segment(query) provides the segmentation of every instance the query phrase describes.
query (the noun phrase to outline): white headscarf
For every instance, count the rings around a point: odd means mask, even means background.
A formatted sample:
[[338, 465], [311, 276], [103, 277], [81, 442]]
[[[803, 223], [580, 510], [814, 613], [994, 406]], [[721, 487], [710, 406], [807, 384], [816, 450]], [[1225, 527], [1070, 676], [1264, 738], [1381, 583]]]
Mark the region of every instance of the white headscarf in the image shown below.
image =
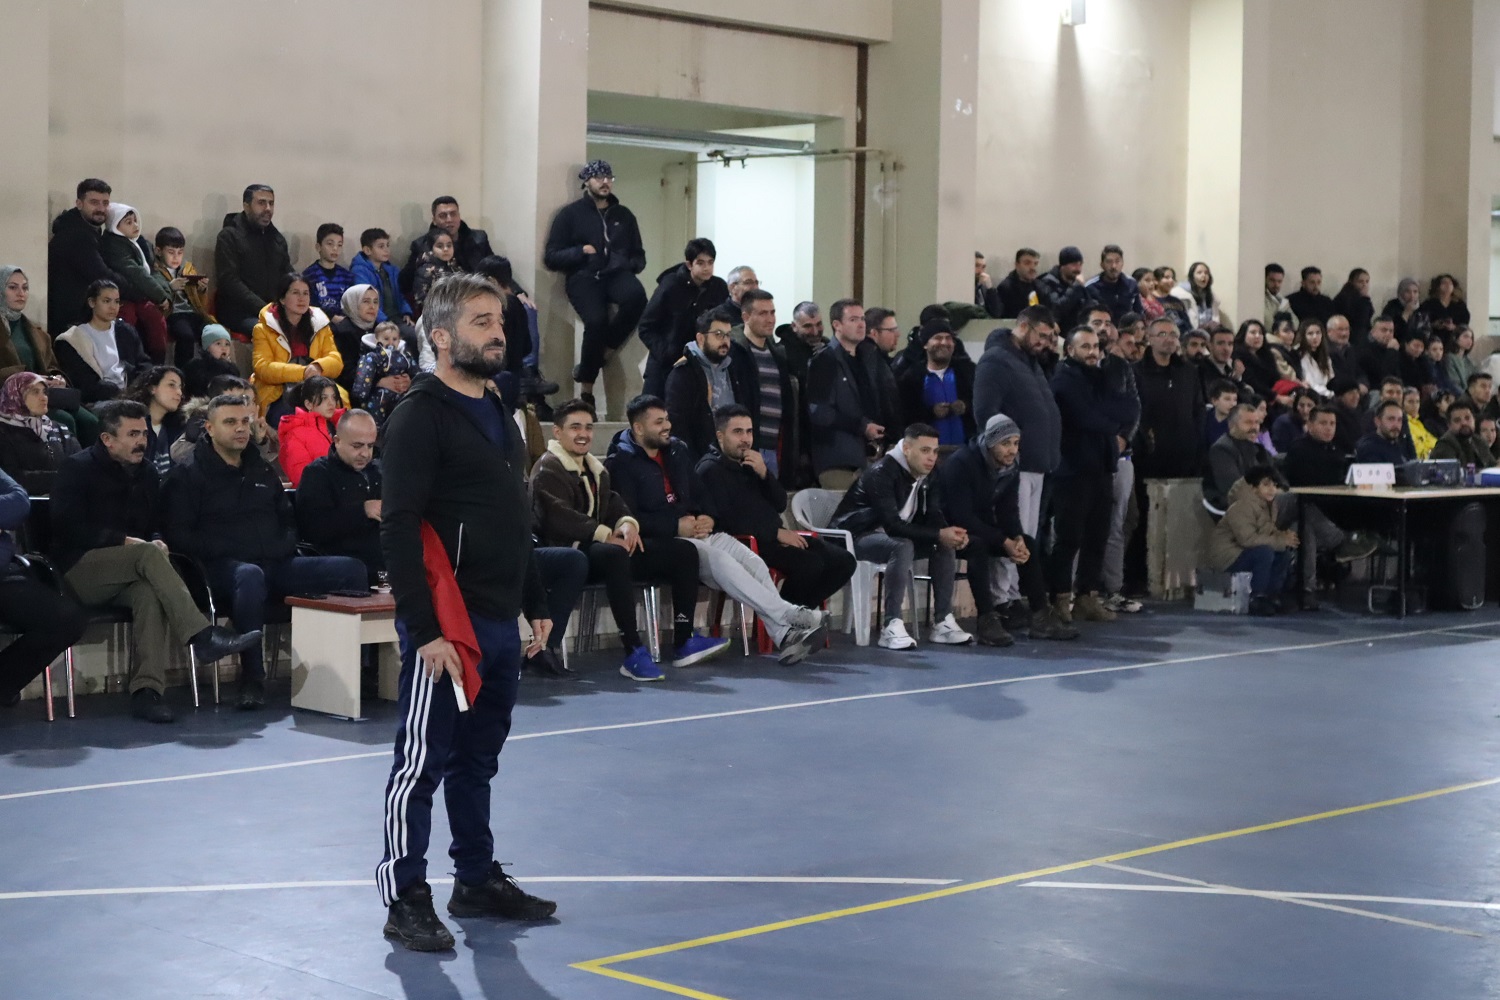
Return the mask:
[[[111, 202], [108, 211], [108, 231], [121, 236], [126, 236], [119, 230], [119, 224], [127, 214], [135, 213], [143, 232], [145, 227], [138, 211], [131, 206], [118, 202]], [[140, 260], [143, 267], [150, 268], [150, 262], [146, 260], [144, 253], [135, 239], [125, 237]]]
[[367, 331], [373, 330], [375, 319], [367, 323], [359, 319], [358, 310], [360, 301], [364, 293], [371, 290], [375, 290], [373, 285], [365, 284], [356, 284], [349, 287], [342, 296], [340, 301], [343, 314], [359, 329]]

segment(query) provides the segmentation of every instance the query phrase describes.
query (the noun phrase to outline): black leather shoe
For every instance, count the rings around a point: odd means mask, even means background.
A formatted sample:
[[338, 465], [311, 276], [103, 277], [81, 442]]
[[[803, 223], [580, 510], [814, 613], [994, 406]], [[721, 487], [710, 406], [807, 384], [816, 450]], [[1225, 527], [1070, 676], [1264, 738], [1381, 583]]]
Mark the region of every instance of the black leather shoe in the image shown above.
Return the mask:
[[246, 678], [241, 681], [239, 688], [237, 705], [238, 709], [244, 711], [257, 710], [263, 708], [266, 703], [264, 681], [258, 678]]
[[443, 951], [454, 948], [454, 937], [436, 916], [430, 887], [424, 880], [410, 885], [388, 909], [388, 918], [383, 930], [385, 938], [397, 941], [409, 950], [427, 952]]
[[172, 723], [175, 719], [175, 715], [160, 693], [148, 688], [135, 690], [131, 695], [131, 709], [133, 717], [153, 723]]
[[526, 893], [503, 869], [501, 863], [493, 862], [486, 882], [476, 886], [468, 886], [455, 878], [452, 895], [447, 907], [449, 913], [456, 917], [490, 917], [526, 921], [538, 921], [548, 919], [555, 913], [556, 903]]
[[538, 653], [526, 659], [524, 663], [525, 668], [538, 676], [556, 680], [577, 680], [578, 672], [565, 665], [559, 653], [547, 647]]
[[243, 652], [255, 647], [261, 642], [262, 632], [257, 630], [242, 634], [222, 626], [210, 626], [193, 637], [190, 644], [202, 664], [212, 663], [226, 656]]
[[1268, 596], [1253, 596], [1249, 603], [1249, 615], [1259, 617], [1275, 617], [1278, 613], [1278, 608], [1276, 602]]

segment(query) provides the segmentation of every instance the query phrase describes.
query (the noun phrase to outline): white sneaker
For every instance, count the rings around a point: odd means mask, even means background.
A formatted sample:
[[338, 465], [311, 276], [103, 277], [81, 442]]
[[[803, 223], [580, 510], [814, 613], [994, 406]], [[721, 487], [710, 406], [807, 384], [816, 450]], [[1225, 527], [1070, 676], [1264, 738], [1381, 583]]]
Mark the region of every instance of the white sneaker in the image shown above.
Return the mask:
[[941, 644], [956, 645], [966, 644], [973, 641], [973, 637], [959, 627], [953, 615], [949, 613], [944, 619], [934, 625], [929, 634], [929, 641]]
[[899, 618], [892, 618], [883, 630], [878, 641], [880, 647], [896, 650], [903, 650], [915, 648], [917, 644], [907, 631], [903, 621]]
[[1138, 601], [1127, 597], [1119, 592], [1108, 595], [1102, 602], [1106, 609], [1118, 613], [1137, 613], [1143, 610], [1143, 605]]
[[797, 628], [811, 629], [821, 627], [824, 623], [824, 614], [821, 610], [795, 606], [793, 611], [788, 617], [788, 623]]

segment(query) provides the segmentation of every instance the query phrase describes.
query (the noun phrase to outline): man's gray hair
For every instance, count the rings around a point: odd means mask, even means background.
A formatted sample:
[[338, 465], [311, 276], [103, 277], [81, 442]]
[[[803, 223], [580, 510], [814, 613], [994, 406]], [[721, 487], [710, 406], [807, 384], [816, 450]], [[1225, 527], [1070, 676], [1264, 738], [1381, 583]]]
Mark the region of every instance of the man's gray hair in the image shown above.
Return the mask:
[[804, 301], [799, 303], [794, 307], [793, 316], [798, 319], [802, 319], [820, 316], [821, 312], [817, 303], [813, 301]]
[[474, 273], [463, 273], [445, 276], [434, 283], [423, 306], [423, 318], [428, 345], [436, 352], [437, 348], [432, 339], [433, 331], [439, 327], [454, 334], [464, 305], [469, 301], [482, 295], [494, 296], [504, 302], [505, 294], [497, 285], [484, 276]]

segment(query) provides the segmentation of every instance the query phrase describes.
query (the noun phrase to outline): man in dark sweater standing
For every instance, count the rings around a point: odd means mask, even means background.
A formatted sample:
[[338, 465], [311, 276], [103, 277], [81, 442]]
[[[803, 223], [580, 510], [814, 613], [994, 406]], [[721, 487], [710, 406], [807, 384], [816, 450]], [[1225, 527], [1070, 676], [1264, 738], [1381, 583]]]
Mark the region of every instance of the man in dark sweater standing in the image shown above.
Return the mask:
[[[522, 645], [516, 619], [524, 611], [531, 624], [531, 649], [542, 649], [554, 623], [546, 617], [546, 597], [533, 558], [524, 444], [508, 409], [485, 384], [505, 369], [503, 301], [491, 283], [476, 275], [457, 275], [437, 284], [425, 304], [426, 333], [436, 357], [436, 371], [418, 378], [385, 426], [382, 542], [395, 601], [402, 656], [395, 758], [385, 797], [385, 856], [377, 870], [377, 885], [389, 912], [384, 935], [415, 951], [451, 950], [455, 940], [434, 913], [425, 860], [431, 826], [432, 797], [440, 780], [444, 783], [456, 877], [448, 909], [453, 916], [541, 920], [552, 916], [556, 904], [525, 893], [495, 860], [489, 819], [490, 781], [509, 730], [520, 676]], [[477, 671], [480, 685], [471, 705], [465, 695], [465, 675]]]

